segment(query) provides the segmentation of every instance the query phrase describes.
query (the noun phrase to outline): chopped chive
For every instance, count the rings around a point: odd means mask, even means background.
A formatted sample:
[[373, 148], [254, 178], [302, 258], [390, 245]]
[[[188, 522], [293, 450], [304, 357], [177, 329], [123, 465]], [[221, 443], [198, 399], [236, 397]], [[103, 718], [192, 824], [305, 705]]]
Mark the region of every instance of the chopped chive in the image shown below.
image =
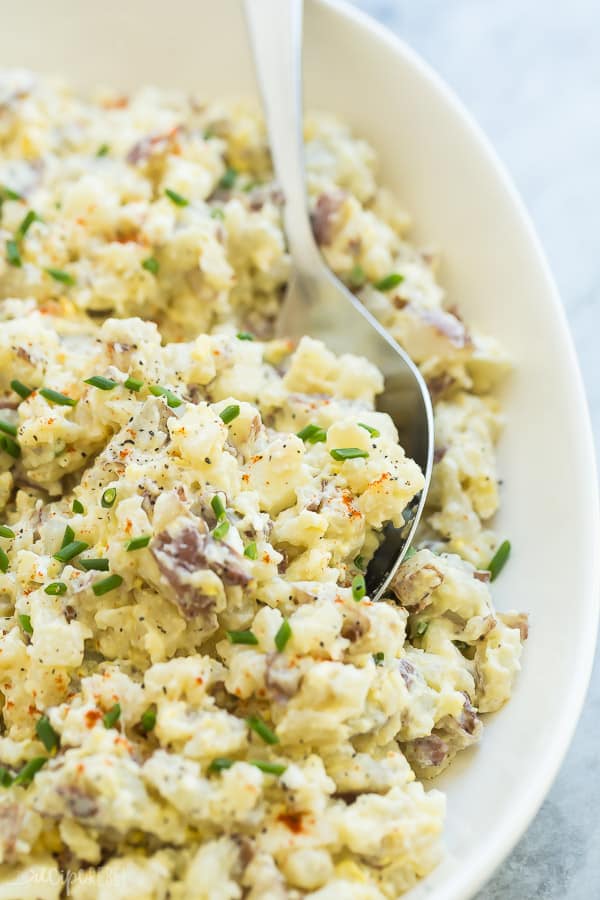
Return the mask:
[[247, 332], [238, 332], [236, 336], [238, 340], [245, 341], [254, 341], [254, 337], [251, 333]]
[[69, 273], [63, 270], [58, 269], [54, 268], [45, 268], [46, 273], [56, 281], [69, 286], [75, 285], [76, 279]]
[[110, 391], [117, 387], [119, 383], [109, 378], [102, 376], [93, 376], [84, 380], [84, 383], [104, 391]]
[[292, 635], [292, 630], [288, 620], [284, 619], [274, 638], [276, 647], [279, 652], [282, 652]]
[[33, 635], [33, 629], [30, 616], [27, 614], [19, 614], [18, 617], [19, 622], [23, 631], [29, 635]]
[[348, 283], [353, 287], [358, 288], [364, 285], [366, 277], [363, 267], [359, 264], [355, 264], [347, 276]]
[[30, 227], [35, 221], [39, 221], [39, 217], [33, 210], [29, 210], [18, 227], [16, 234], [18, 240], [22, 240], [25, 236]]
[[225, 537], [229, 530], [230, 526], [229, 520], [225, 519], [219, 523], [216, 528], [212, 531], [212, 535], [215, 540], [221, 540]]
[[55, 559], [59, 562], [66, 563], [81, 553], [89, 547], [89, 544], [83, 541], [75, 540], [61, 548], [53, 557]]
[[363, 574], [359, 574], [354, 577], [352, 584], [352, 594], [354, 601], [359, 602], [366, 594], [366, 586], [365, 579]]
[[30, 783], [33, 779], [35, 775], [43, 766], [47, 761], [47, 757], [35, 757], [27, 762], [16, 776], [13, 783], [16, 785], [25, 785]]
[[84, 514], [85, 510], [83, 505], [78, 499], [74, 499], [72, 506], [72, 511], [77, 514]]
[[79, 560], [79, 563], [85, 571], [109, 571], [109, 560], [105, 558], [87, 558]]
[[490, 573], [490, 580], [493, 581], [497, 578], [508, 559], [511, 551], [511, 546], [510, 541], [504, 540], [500, 545], [494, 555], [487, 568]]
[[359, 458], [366, 458], [370, 455], [367, 451], [357, 448], [347, 447], [349, 448], [341, 448], [333, 449], [329, 452], [332, 458], [337, 461], [341, 461]]
[[121, 705], [117, 702], [105, 713], [102, 720], [105, 728], [109, 729], [115, 726], [118, 721], [120, 717], [121, 713]]
[[216, 517], [220, 519], [225, 516], [226, 510], [224, 505], [221, 499], [219, 494], [215, 494], [211, 501], [211, 506]]
[[153, 257], [147, 257], [141, 264], [144, 269], [148, 271], [153, 275], [157, 275], [160, 265], [157, 259]]
[[384, 662], [385, 656], [386, 655], [382, 652], [378, 652], [373, 654], [373, 659], [376, 665], [379, 665]]
[[404, 557], [403, 561], [407, 561], [415, 555], [416, 555], [417, 551], [414, 547], [410, 546], [407, 550], [404, 556]]
[[10, 787], [13, 783], [13, 777], [9, 770], [4, 767], [5, 766], [0, 766], [0, 786], [5, 787]]
[[61, 545], [61, 549], [72, 543], [75, 539], [75, 534], [73, 530], [70, 525], [66, 525]]
[[257, 547], [256, 542], [249, 542], [244, 549], [244, 556], [250, 559], [255, 560], [257, 559], [258, 555]]
[[309, 424], [297, 433], [297, 437], [306, 442], [313, 444], [326, 441], [327, 437], [326, 431], [320, 426], [313, 424]]
[[18, 244], [15, 240], [11, 239], [6, 241], [6, 257], [9, 264], [15, 267], [22, 267], [22, 262], [19, 249]]
[[358, 425], [362, 428], [368, 432], [371, 437], [376, 438], [380, 436], [380, 431], [377, 429], [372, 427], [365, 423], [359, 422]]
[[91, 588], [96, 596], [101, 596], [119, 587], [123, 582], [123, 578], [117, 574], [113, 574], [95, 583]]
[[142, 715], [140, 720], [141, 724], [143, 730], [147, 733], [153, 730], [156, 723], [157, 713], [155, 707], [149, 707]]
[[208, 772], [219, 772], [233, 767], [234, 761], [228, 758], [222, 757], [214, 758], [208, 767]]
[[151, 537], [150, 535], [144, 535], [131, 539], [126, 546], [126, 551], [129, 552], [138, 550], [147, 547], [150, 541]]
[[0, 547], [0, 572], [5, 573], [8, 571], [9, 565], [9, 559], [5, 551]]
[[57, 581], [59, 582], [53, 582], [47, 585], [44, 590], [47, 595], [54, 596], [60, 596], [64, 595], [67, 591], [67, 585], [63, 582]]
[[15, 379], [10, 382], [11, 389], [23, 399], [27, 399], [33, 391], [31, 388], [29, 388], [21, 382]]
[[140, 380], [130, 377], [128, 377], [124, 383], [124, 387], [130, 390], [139, 391], [143, 387], [144, 381]]
[[210, 217], [213, 219], [224, 220], [225, 217], [223, 209], [219, 207], [213, 207], [210, 212]]
[[5, 538], [14, 539], [15, 535], [14, 531], [6, 525], [0, 525], [0, 536]]
[[78, 401], [60, 392], [47, 388], [43, 388], [39, 390], [39, 394], [45, 398], [49, 402], [58, 405], [74, 407]]
[[225, 190], [229, 190], [234, 186], [238, 173], [236, 169], [228, 167], [225, 172], [221, 178], [218, 185], [221, 189]]
[[271, 774], [277, 776], [283, 775], [286, 770], [287, 766], [282, 764], [273, 763], [265, 761], [253, 760], [249, 760], [250, 764], [256, 767], [266, 774]]
[[223, 422], [227, 425], [239, 416], [240, 412], [240, 406], [236, 404], [232, 404], [223, 409], [219, 415]]
[[60, 742], [60, 737], [59, 735], [52, 726], [47, 716], [41, 716], [36, 723], [35, 729], [38, 737], [48, 752], [58, 749]]
[[114, 504], [116, 499], [117, 493], [117, 489], [113, 487], [111, 488], [107, 488], [103, 493], [101, 499], [101, 506], [104, 508], [111, 508]]
[[2, 186], [0, 189], [0, 194], [5, 199], [16, 201], [20, 201], [24, 199], [22, 195], [6, 186]]
[[397, 273], [393, 273], [383, 278], [374, 285], [377, 290], [382, 292], [386, 292], [392, 289], [401, 283], [404, 279], [403, 275]]
[[15, 459], [19, 458], [21, 454], [21, 449], [18, 443], [6, 435], [2, 435], [0, 438], [0, 448], [3, 450]]
[[425, 621], [420, 621], [417, 625], [415, 630], [416, 636], [420, 637], [424, 636], [428, 629], [429, 623]]
[[100, 158], [105, 156], [108, 155], [110, 148], [108, 144], [104, 143], [104, 144], [100, 145], [96, 153], [96, 157]]
[[156, 396], [164, 396], [167, 400], [167, 405], [171, 408], [176, 408], [182, 405], [184, 402], [181, 398], [177, 397], [173, 392], [161, 385], [151, 385], [149, 388], [150, 393]]
[[358, 555], [354, 558], [353, 562], [356, 567], [357, 568], [364, 571], [365, 567], [365, 562], [364, 558], [360, 555]]
[[5, 421], [0, 419], [0, 431], [1, 431], [10, 436], [17, 437], [17, 426]]
[[176, 205], [182, 207], [189, 205], [189, 200], [182, 196], [182, 195], [171, 189], [167, 188], [165, 191], [166, 196]]
[[258, 640], [251, 630], [231, 630], [227, 632], [227, 636], [231, 644], [258, 645]]
[[249, 728], [257, 734], [266, 743], [272, 745], [279, 743], [279, 738], [271, 728], [258, 716], [251, 716], [246, 719], [246, 722]]

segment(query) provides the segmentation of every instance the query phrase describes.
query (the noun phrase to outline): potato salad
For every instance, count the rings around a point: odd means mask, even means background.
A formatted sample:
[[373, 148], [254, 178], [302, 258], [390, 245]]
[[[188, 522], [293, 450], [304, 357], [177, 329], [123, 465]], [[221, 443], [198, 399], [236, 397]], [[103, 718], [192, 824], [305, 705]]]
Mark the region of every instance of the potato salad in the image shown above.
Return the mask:
[[490, 586], [510, 551], [491, 523], [499, 501], [494, 447], [503, 421], [493, 390], [511, 366], [498, 342], [469, 328], [436, 280], [434, 251], [409, 242], [410, 220], [397, 199], [376, 181], [376, 157], [370, 146], [329, 114], [310, 114], [305, 126], [309, 203], [314, 234], [328, 264], [419, 364], [435, 401], [436, 464], [422, 528], [386, 599], [374, 603], [366, 593], [365, 572], [386, 524], [402, 525], [403, 511], [424, 487], [423, 473], [401, 448], [393, 421], [375, 407], [384, 382], [374, 360], [335, 354], [309, 334], [296, 344], [272, 336], [291, 267], [282, 222], [283, 197], [274, 179], [263, 121], [253, 105], [146, 88], [129, 95], [104, 88], [86, 96], [53, 79], [13, 70], [0, 73], [0, 896], [6, 900], [386, 900], [397, 898], [435, 867], [443, 851], [444, 795], [427, 782], [482, 736], [481, 714], [499, 709], [511, 694], [527, 629], [526, 615], [494, 609]]

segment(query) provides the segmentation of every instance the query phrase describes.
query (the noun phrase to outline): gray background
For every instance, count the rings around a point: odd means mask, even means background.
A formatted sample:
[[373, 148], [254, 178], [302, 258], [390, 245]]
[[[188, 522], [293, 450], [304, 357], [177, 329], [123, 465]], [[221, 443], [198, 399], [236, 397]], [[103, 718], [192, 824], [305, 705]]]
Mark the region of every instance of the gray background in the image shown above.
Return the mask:
[[[386, 0], [355, 0], [356, 4], [397, 32], [445, 78], [491, 139], [524, 198], [546, 250], [564, 302], [579, 355], [589, 399], [597, 448], [600, 434], [600, 351], [600, 231], [597, 213], [600, 203], [600, 0]], [[597, 663], [585, 709], [570, 751], [553, 788], [536, 819], [504, 866], [480, 893], [476, 900], [599, 900], [600, 891], [600, 667]]]

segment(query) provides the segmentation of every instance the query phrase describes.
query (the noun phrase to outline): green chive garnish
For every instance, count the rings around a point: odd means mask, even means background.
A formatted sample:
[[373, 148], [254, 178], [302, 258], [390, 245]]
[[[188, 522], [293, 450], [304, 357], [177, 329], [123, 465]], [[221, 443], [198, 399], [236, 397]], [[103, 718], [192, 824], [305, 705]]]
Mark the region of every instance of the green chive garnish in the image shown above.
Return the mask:
[[21, 454], [21, 449], [17, 442], [16, 442], [10, 437], [6, 435], [2, 435], [0, 438], [0, 448], [3, 450], [15, 459], [19, 458]]
[[364, 423], [360, 422], [359, 421], [358, 426], [362, 428], [368, 432], [371, 437], [376, 438], [380, 436], [380, 431]]
[[141, 725], [143, 730], [148, 733], [154, 729], [156, 723], [157, 713], [155, 708], [150, 707], [141, 715]]
[[30, 616], [27, 614], [19, 614], [18, 617], [19, 622], [23, 631], [29, 635], [33, 635], [33, 629]]
[[392, 289], [401, 283], [404, 279], [403, 275], [396, 273], [392, 273], [374, 284], [377, 291], [386, 292]]
[[208, 767], [208, 771], [213, 772], [219, 772], [232, 767], [234, 763], [231, 759], [222, 757], [218, 757], [213, 760]]
[[50, 403], [58, 405], [74, 407], [78, 401], [60, 392], [46, 388], [39, 389], [39, 394], [45, 398]]
[[19, 249], [18, 244], [15, 240], [11, 239], [6, 241], [6, 257], [8, 262], [15, 267], [22, 267], [22, 262]]
[[53, 557], [55, 559], [59, 562], [66, 563], [84, 551], [89, 548], [89, 544], [83, 541], [75, 540], [61, 548]]
[[259, 716], [252, 716], [246, 719], [246, 722], [249, 728], [257, 734], [266, 743], [272, 745], [279, 743], [279, 738], [266, 724]]
[[352, 595], [354, 600], [358, 602], [366, 595], [366, 587], [364, 575], [359, 574], [354, 577], [352, 583]]
[[292, 635], [292, 630], [288, 620], [285, 618], [275, 636], [275, 644], [278, 651], [282, 652]]
[[175, 191], [171, 189], [167, 188], [165, 191], [166, 196], [176, 205], [183, 207], [189, 205], [189, 200], [184, 197]]
[[35, 757], [26, 763], [24, 767], [20, 771], [15, 778], [13, 783], [16, 785], [25, 785], [30, 783], [33, 779], [35, 775], [44, 765], [47, 761], [47, 757]]
[[278, 776], [282, 775], [286, 770], [287, 766], [282, 764], [272, 763], [264, 761], [249, 760], [249, 763], [267, 774]]
[[26, 215], [18, 227], [16, 235], [19, 240], [22, 240], [25, 236], [30, 227], [34, 222], [40, 220], [36, 213], [31, 209]]
[[112, 390], [118, 386], [118, 382], [103, 376], [93, 376], [84, 380], [84, 383], [104, 391], [108, 391]]
[[415, 632], [418, 637], [424, 636], [428, 629], [429, 623], [425, 621], [421, 621], [417, 624]]
[[37, 720], [35, 728], [38, 737], [48, 752], [58, 749], [60, 742], [60, 737], [59, 735], [52, 726], [47, 716], [42, 716]]
[[413, 546], [409, 547], [404, 556], [404, 557], [403, 561], [407, 561], [415, 555], [416, 555], [417, 551]]
[[229, 520], [225, 519], [212, 531], [212, 535], [215, 540], [221, 540], [225, 537], [229, 530], [230, 526]]
[[5, 525], [0, 525], [0, 537], [11, 539], [15, 539], [15, 534], [12, 529]]
[[255, 560], [257, 559], [258, 555], [257, 547], [256, 542], [251, 542], [247, 544], [244, 550], [244, 556], [250, 559]]
[[10, 436], [17, 437], [17, 427], [10, 423], [0, 419], [0, 431], [1, 431]]
[[10, 787], [13, 782], [13, 777], [9, 770], [4, 767], [5, 766], [0, 766], [0, 786], [5, 787]]
[[356, 567], [357, 568], [364, 571], [365, 567], [365, 562], [364, 558], [360, 555], [359, 555], [354, 558], [353, 562]]
[[247, 332], [238, 332], [236, 336], [238, 340], [247, 341], [254, 341], [254, 337], [251, 333]]
[[117, 494], [117, 490], [115, 487], [106, 489], [102, 495], [101, 500], [101, 506], [104, 508], [110, 508], [114, 505], [116, 498]]
[[224, 220], [225, 217], [223, 209], [219, 207], [213, 207], [210, 212], [210, 217], [213, 219]]
[[309, 424], [298, 432], [297, 431], [297, 436], [302, 440], [312, 444], [326, 441], [327, 437], [326, 431], [320, 426], [313, 424]]
[[11, 389], [23, 399], [27, 399], [33, 391], [21, 382], [15, 379], [10, 382]]
[[123, 582], [123, 578], [117, 574], [113, 574], [91, 586], [95, 596], [101, 596], [119, 587]]
[[224, 505], [221, 499], [219, 494], [215, 494], [211, 501], [211, 506], [216, 517], [220, 519], [225, 516], [226, 510]]
[[504, 540], [498, 548], [492, 559], [487, 567], [490, 573], [490, 580], [493, 581], [497, 578], [507, 561], [511, 551], [511, 546], [510, 541]]
[[148, 271], [154, 275], [157, 275], [160, 265], [157, 259], [153, 257], [148, 257], [141, 264], [144, 269]]
[[69, 286], [75, 285], [76, 281], [74, 277], [69, 273], [63, 270], [58, 269], [54, 268], [45, 268], [46, 273], [56, 281]]
[[96, 153], [96, 157], [100, 158], [105, 156], [108, 155], [110, 149], [108, 144], [104, 143], [98, 149]]
[[131, 539], [128, 543], [126, 547], [126, 551], [129, 552], [138, 550], [147, 547], [151, 539], [151, 535], [144, 535]]
[[121, 708], [119, 703], [117, 702], [105, 713], [102, 720], [105, 728], [108, 729], [112, 728], [116, 724], [120, 717], [121, 713]]
[[234, 186], [238, 173], [236, 169], [229, 167], [225, 172], [221, 178], [218, 187], [224, 190], [229, 190]]
[[6, 186], [2, 186], [0, 189], [0, 195], [5, 199], [16, 201], [20, 201], [24, 199], [22, 195]]
[[373, 654], [373, 659], [376, 665], [379, 665], [384, 662], [385, 656], [386, 655], [382, 652], [378, 652]]
[[75, 534], [73, 530], [70, 525], [66, 525], [61, 545], [61, 549], [62, 549], [75, 540]]
[[72, 511], [77, 514], [84, 514], [85, 510], [83, 505], [78, 499], [74, 499], [72, 506]]
[[9, 565], [9, 559], [5, 551], [0, 547], [0, 572], [5, 573], [8, 571]]
[[227, 425], [240, 415], [240, 406], [236, 404], [232, 404], [223, 409], [220, 415], [223, 422]]
[[240, 630], [242, 631], [232, 630], [227, 632], [227, 636], [231, 644], [258, 645], [258, 640], [251, 630]]
[[124, 383], [124, 387], [130, 390], [139, 391], [143, 386], [144, 382], [141, 380], [135, 379], [129, 376]]
[[182, 405], [184, 402], [181, 398], [177, 397], [172, 391], [160, 385], [151, 385], [149, 388], [150, 393], [156, 396], [164, 396], [167, 400], [167, 405], [171, 408], [176, 408]]
[[343, 461], [358, 458], [367, 458], [369, 455], [367, 451], [357, 448], [348, 447], [350, 448], [341, 448], [333, 449], [329, 452], [332, 458], [337, 461]]
[[46, 586], [44, 590], [47, 595], [54, 596], [60, 596], [64, 595], [67, 591], [67, 585], [63, 582], [52, 582]]
[[105, 558], [86, 558], [79, 560], [79, 563], [85, 571], [109, 571], [109, 560]]
[[347, 277], [348, 283], [353, 287], [358, 288], [364, 285], [366, 280], [366, 276], [363, 267], [359, 264], [355, 264]]

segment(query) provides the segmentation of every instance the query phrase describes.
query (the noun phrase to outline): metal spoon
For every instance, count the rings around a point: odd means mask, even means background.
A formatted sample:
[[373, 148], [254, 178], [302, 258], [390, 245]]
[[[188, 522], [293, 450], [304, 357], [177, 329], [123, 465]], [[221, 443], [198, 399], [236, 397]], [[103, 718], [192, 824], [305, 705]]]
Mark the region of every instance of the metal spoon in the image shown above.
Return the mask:
[[274, 168], [285, 197], [284, 221], [291, 258], [293, 274], [278, 322], [278, 334], [295, 339], [307, 334], [322, 340], [331, 350], [364, 356], [378, 366], [385, 378], [385, 391], [378, 399], [378, 408], [391, 416], [398, 430], [401, 443], [407, 454], [419, 464], [425, 476], [425, 488], [405, 512], [406, 525], [401, 529], [387, 527], [381, 544], [368, 567], [366, 578], [369, 595], [375, 600], [380, 598], [389, 585], [412, 540], [422, 512], [429, 486], [433, 461], [433, 419], [429, 393], [420, 373], [408, 356], [325, 264], [314, 240], [307, 211], [302, 130], [301, 48], [303, 0], [245, 0], [245, 9], [258, 79], [263, 101]]

